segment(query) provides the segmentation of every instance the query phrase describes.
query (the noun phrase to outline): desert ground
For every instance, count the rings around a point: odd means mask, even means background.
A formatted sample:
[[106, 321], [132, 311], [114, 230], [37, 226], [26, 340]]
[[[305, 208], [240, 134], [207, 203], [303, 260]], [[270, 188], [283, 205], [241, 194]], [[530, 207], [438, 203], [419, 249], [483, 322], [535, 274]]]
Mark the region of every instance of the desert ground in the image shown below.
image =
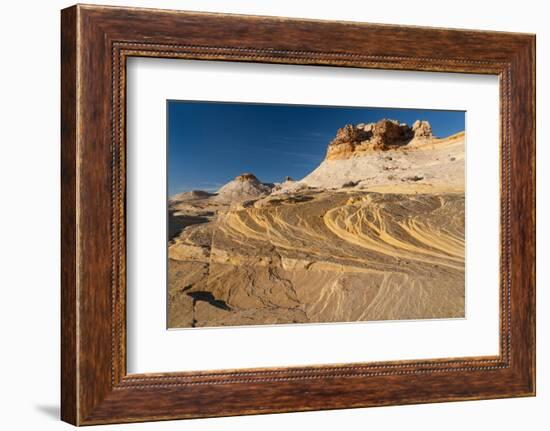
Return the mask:
[[214, 193], [192, 190], [169, 198], [168, 286], [168, 326], [174, 328], [220, 326], [443, 318], [464, 317], [464, 209], [464, 132], [441, 138], [433, 136], [430, 125], [424, 121], [417, 121], [412, 126], [385, 119], [375, 123], [342, 126], [328, 146], [325, 160], [307, 176], [297, 181], [287, 178], [279, 184], [264, 184], [251, 173], [240, 174]]

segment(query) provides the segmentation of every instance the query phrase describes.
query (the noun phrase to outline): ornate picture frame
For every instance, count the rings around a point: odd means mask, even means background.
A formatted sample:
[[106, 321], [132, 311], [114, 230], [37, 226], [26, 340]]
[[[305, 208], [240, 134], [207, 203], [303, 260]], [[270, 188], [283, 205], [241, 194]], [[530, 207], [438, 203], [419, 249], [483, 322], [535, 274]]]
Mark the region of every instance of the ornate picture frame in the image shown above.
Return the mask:
[[[535, 395], [535, 36], [527, 34], [337, 22], [146, 9], [78, 5], [62, 10], [61, 42], [62, 192], [62, 312], [61, 415], [64, 422], [81, 425], [360, 407], [527, 396]], [[486, 74], [499, 76], [501, 179], [500, 228], [500, 353], [496, 356], [287, 367], [132, 374], [126, 372], [126, 81], [126, 60], [131, 57], [145, 57], [377, 69]]]

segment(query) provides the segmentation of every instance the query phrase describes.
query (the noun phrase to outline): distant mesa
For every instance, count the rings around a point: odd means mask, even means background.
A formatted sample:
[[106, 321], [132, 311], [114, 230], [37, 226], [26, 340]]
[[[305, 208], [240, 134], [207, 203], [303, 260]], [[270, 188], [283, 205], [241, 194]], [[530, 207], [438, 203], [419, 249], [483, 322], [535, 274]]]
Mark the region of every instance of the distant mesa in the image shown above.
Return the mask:
[[434, 137], [432, 131], [431, 124], [427, 121], [417, 120], [413, 123], [412, 128], [412, 130], [414, 134], [414, 138], [420, 138], [429, 139]]
[[216, 194], [211, 193], [201, 190], [193, 190], [191, 191], [185, 192], [174, 195], [170, 197], [170, 201], [179, 201], [181, 202], [186, 201], [190, 201], [208, 198]]
[[429, 122], [418, 120], [413, 123], [412, 127], [404, 123], [389, 119], [383, 119], [375, 123], [361, 123], [356, 125], [348, 124], [338, 130], [335, 137], [330, 143], [327, 149], [326, 159], [331, 160], [344, 159], [356, 156], [369, 151], [384, 151], [401, 147], [406, 146], [414, 140], [424, 140], [433, 138], [432, 130]]
[[271, 193], [274, 194], [278, 194], [283, 191], [283, 192], [287, 192], [291, 190], [298, 183], [296, 180], [289, 176], [285, 176], [283, 181], [279, 183], [274, 184], [274, 186], [272, 189]]
[[213, 199], [226, 203], [241, 202], [250, 199], [257, 198], [270, 193], [274, 185], [260, 182], [258, 178], [253, 173], [244, 173], [235, 177], [234, 179], [223, 186], [217, 191], [217, 196]]
[[241, 182], [254, 182], [259, 183], [259, 181], [257, 177], [254, 174], [250, 173], [244, 173], [235, 177], [234, 181]]

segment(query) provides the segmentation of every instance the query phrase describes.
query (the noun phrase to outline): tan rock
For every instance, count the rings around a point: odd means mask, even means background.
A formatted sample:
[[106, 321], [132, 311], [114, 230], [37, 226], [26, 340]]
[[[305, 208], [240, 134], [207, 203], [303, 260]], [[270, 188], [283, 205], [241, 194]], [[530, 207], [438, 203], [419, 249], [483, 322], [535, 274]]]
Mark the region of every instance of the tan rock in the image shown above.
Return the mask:
[[413, 133], [415, 138], [424, 138], [424, 139], [433, 137], [432, 130], [430, 123], [427, 121], [425, 121], [418, 120], [413, 123], [412, 128]]
[[260, 182], [256, 176], [250, 173], [244, 173], [239, 175], [233, 180], [226, 184], [217, 191], [217, 195], [213, 199], [217, 201], [229, 203], [237, 203], [256, 198], [270, 193], [273, 186]]
[[[331, 160], [344, 159], [356, 156], [363, 152], [372, 151], [384, 151], [392, 148], [404, 146], [408, 144], [414, 136], [413, 129], [406, 124], [400, 123], [395, 120], [383, 119], [377, 122], [365, 124], [361, 123], [356, 126], [349, 124], [338, 130], [335, 137], [329, 144], [327, 151], [326, 159]], [[425, 127], [421, 130], [425, 131]]]

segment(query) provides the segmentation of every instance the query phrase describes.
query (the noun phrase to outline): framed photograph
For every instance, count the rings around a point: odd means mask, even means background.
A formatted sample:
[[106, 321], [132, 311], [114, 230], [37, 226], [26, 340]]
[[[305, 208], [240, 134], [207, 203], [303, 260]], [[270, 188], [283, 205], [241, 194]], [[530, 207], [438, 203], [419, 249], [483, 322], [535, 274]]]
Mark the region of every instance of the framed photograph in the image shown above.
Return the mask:
[[62, 155], [62, 420], [82, 425], [528, 396], [535, 395], [535, 35], [96, 6], [79, 4], [62, 11]]

